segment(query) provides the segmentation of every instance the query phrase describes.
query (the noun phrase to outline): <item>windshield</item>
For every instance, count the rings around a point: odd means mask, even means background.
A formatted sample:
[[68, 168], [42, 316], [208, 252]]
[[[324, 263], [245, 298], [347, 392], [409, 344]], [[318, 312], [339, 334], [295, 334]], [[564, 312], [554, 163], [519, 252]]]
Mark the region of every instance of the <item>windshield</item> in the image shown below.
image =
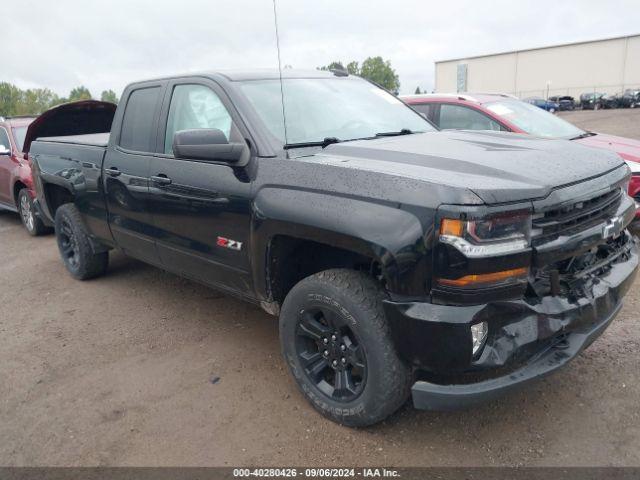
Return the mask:
[[554, 115], [530, 104], [521, 101], [513, 100], [501, 100], [485, 104], [486, 108], [497, 115], [512, 123], [527, 133], [536, 136], [556, 138], [573, 138], [585, 133], [584, 131]]
[[280, 80], [261, 80], [240, 82], [240, 87], [270, 132], [282, 143], [293, 144], [311, 142], [320, 142], [324, 139], [334, 137], [340, 140], [370, 137], [380, 133], [399, 132], [404, 129], [413, 132], [422, 132], [436, 130], [429, 122], [391, 94], [357, 77], [338, 77], [334, 78], [322, 78], [284, 79], [282, 87], [285, 101], [286, 137], [283, 122], [283, 112]]
[[23, 146], [25, 137], [26, 136], [27, 128], [26, 126], [22, 126], [20, 127], [16, 127], [12, 128], [14, 139], [16, 144], [19, 151], [22, 151]]

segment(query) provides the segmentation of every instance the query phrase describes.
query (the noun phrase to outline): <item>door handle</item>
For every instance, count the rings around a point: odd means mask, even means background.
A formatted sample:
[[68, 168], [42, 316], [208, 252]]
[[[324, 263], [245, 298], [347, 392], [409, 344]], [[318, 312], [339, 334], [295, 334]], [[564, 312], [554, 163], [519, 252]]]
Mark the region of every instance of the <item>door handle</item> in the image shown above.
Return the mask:
[[168, 185], [172, 183], [172, 182], [173, 181], [164, 174], [157, 174], [159, 175], [149, 177], [154, 184], [162, 186], [163, 185]]
[[106, 168], [105, 173], [108, 175], [112, 177], [116, 177], [120, 175], [121, 175], [122, 172], [116, 167], [111, 167], [107, 169]]

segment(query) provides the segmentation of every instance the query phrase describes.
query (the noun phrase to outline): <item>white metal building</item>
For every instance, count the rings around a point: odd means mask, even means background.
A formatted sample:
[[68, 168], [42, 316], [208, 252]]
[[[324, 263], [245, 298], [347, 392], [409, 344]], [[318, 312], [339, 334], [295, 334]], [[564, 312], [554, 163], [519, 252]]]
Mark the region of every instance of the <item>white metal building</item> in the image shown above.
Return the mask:
[[435, 89], [437, 93], [456, 92], [500, 92], [512, 94], [521, 98], [535, 96], [570, 95], [576, 97], [585, 92], [619, 93], [628, 88], [640, 88], [640, 34], [636, 35], [575, 43], [441, 61], [435, 63]]

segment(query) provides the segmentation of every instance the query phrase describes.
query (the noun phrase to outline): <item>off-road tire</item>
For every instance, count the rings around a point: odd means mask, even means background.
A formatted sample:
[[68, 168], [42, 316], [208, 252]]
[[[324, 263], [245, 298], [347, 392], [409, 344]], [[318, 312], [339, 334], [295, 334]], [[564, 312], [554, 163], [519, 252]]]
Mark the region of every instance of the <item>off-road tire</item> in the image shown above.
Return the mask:
[[19, 191], [17, 201], [17, 206], [20, 217], [24, 227], [31, 236], [38, 236], [50, 233], [51, 229], [45, 226], [42, 220], [36, 214], [32, 199], [26, 187]]
[[[337, 423], [353, 427], [364, 427], [380, 422], [400, 408], [406, 401], [409, 395], [412, 377], [410, 368], [400, 358], [392, 341], [389, 326], [385, 317], [382, 302], [385, 294], [372, 278], [361, 272], [344, 269], [332, 269], [315, 274], [304, 279], [294, 286], [285, 299], [280, 316], [280, 338], [284, 357], [302, 393], [317, 411]], [[359, 395], [351, 401], [337, 401], [321, 391], [306, 373], [296, 346], [297, 334], [303, 311], [316, 305], [326, 305], [339, 312], [349, 325], [366, 354], [366, 380]]]
[[69, 203], [61, 206], [57, 209], [55, 216], [55, 232], [59, 250], [64, 264], [71, 275], [78, 280], [87, 280], [104, 274], [108, 265], [108, 251], [95, 253], [90, 241], [89, 235], [79, 212], [74, 204]]

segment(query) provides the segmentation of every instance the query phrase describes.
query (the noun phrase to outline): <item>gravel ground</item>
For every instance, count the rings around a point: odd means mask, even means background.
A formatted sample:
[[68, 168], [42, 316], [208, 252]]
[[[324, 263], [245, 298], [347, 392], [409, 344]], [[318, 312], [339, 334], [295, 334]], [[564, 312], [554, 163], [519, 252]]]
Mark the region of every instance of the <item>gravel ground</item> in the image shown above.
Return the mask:
[[[114, 253], [108, 276], [82, 283], [69, 278], [60, 261], [53, 237], [30, 238], [22, 228], [16, 214], [0, 213], [0, 243], [3, 251], [0, 278], [0, 465], [143, 465], [147, 466], [302, 465], [316, 466], [375, 465], [411, 466], [506, 465], [640, 465], [640, 372], [639, 285], [636, 281], [621, 313], [607, 332], [567, 368], [523, 391], [470, 411], [449, 413], [419, 412], [408, 406], [379, 426], [362, 430], [346, 429], [321, 418], [301, 397], [287, 371], [279, 353], [277, 321], [260, 310], [160, 270]], [[629, 123], [637, 132], [640, 110], [573, 112], [565, 117], [585, 127], [608, 133], [630, 134]]]
[[622, 109], [600, 110], [596, 112], [590, 110], [567, 112], [559, 112], [559, 116], [585, 130], [632, 138], [640, 140], [640, 108], [634, 109]]

